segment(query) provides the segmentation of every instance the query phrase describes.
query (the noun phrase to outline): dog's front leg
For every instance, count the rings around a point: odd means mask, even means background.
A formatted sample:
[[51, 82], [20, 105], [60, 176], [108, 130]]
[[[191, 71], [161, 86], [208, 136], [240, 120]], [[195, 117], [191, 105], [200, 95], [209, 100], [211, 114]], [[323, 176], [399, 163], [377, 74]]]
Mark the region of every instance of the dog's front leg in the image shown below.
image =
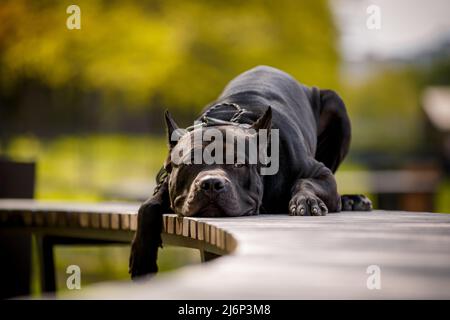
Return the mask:
[[167, 181], [164, 181], [154, 195], [140, 206], [138, 213], [138, 220], [136, 233], [132, 242], [129, 263], [129, 272], [133, 279], [139, 276], [158, 272], [157, 259], [158, 248], [162, 246], [161, 234], [163, 225], [163, 213], [168, 210], [168, 190]]
[[335, 178], [329, 169], [321, 163], [311, 159], [311, 169], [305, 171], [295, 182], [292, 188], [292, 195], [289, 204], [289, 214], [292, 215], [302, 216], [306, 215], [317, 216], [325, 215], [329, 212], [337, 212], [341, 210], [341, 204], [340, 197], [338, 193]]

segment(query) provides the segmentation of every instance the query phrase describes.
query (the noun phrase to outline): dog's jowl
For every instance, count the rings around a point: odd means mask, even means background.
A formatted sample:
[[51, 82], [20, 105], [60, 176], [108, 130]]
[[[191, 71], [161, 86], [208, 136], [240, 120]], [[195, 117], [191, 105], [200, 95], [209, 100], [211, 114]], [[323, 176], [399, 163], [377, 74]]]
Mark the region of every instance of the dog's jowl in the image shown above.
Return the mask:
[[351, 127], [344, 103], [334, 91], [308, 87], [301, 84], [285, 72], [266, 66], [259, 66], [243, 73], [230, 82], [216, 101], [207, 106], [191, 127], [180, 129], [167, 111], [165, 117], [168, 134], [168, 157], [157, 178], [157, 186], [153, 196], [141, 206], [138, 216], [138, 227], [132, 245], [130, 260], [130, 271], [132, 277], [157, 272], [156, 260], [158, 247], [161, 243], [162, 213], [171, 212], [184, 216], [212, 217], [256, 215], [261, 213], [286, 214], [297, 216], [321, 216], [342, 210], [371, 210], [371, 202], [362, 195], [339, 196], [334, 174], [348, 152], [351, 135]]

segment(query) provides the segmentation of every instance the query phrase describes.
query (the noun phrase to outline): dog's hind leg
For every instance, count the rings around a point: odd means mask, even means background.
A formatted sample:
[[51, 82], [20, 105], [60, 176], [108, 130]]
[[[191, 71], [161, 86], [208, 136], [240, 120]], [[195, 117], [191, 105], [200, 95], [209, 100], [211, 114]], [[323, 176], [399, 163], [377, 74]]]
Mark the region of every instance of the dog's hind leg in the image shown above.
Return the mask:
[[[319, 90], [313, 87], [313, 106], [318, 117], [318, 137], [317, 148], [315, 157], [317, 161], [324, 163], [334, 174], [348, 152], [351, 138], [351, 126], [344, 102], [333, 90]], [[343, 195], [341, 198], [341, 210], [362, 211], [369, 211], [373, 208], [371, 202], [365, 195]]]
[[318, 117], [318, 130], [317, 147], [315, 157], [316, 160], [323, 163], [334, 173], [347, 154], [349, 149], [351, 137], [351, 125], [344, 103], [337, 93], [331, 90], [319, 90], [313, 87], [313, 105], [314, 111]]
[[368, 199], [365, 195], [359, 194], [361, 195], [342, 195], [341, 198], [341, 210], [344, 211], [371, 211], [372, 209], [372, 204], [369, 198]]

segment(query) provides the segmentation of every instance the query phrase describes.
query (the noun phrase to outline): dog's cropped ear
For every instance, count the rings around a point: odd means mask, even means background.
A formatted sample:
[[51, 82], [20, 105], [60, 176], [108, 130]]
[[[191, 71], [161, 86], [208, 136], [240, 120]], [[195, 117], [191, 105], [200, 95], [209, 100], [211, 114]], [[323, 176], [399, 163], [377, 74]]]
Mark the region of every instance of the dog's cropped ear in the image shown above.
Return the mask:
[[169, 145], [169, 146], [171, 150], [177, 143], [181, 135], [177, 135], [176, 132], [179, 128], [178, 126], [172, 117], [168, 110], [166, 110], [165, 113], [165, 119], [167, 132]]
[[272, 110], [270, 106], [269, 106], [263, 115], [253, 124], [251, 128], [256, 130], [257, 131], [261, 129], [268, 129], [268, 131], [271, 127], [272, 117]]

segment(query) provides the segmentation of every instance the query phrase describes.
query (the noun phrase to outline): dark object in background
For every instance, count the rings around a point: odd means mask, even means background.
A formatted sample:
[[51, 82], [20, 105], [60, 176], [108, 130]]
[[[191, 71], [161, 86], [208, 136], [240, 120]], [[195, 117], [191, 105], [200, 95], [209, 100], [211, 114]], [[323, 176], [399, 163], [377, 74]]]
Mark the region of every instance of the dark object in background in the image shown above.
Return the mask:
[[382, 210], [394, 210], [424, 212], [434, 212], [436, 209], [435, 205], [437, 192], [443, 177], [442, 169], [439, 163], [434, 156], [424, 152], [420, 153], [416, 152], [412, 152], [407, 154], [393, 154], [381, 153], [377, 151], [363, 152], [353, 154], [353, 161], [365, 164], [369, 170], [365, 173], [359, 174], [353, 171], [351, 179], [355, 181], [364, 181], [367, 183], [368, 191], [374, 201], [374, 208]]
[[[0, 224], [0, 299], [26, 295], [30, 294], [31, 276], [31, 237], [28, 233], [24, 234], [9, 232]], [[29, 163], [15, 162], [4, 159], [0, 159], [0, 198], [33, 198], [35, 187], [35, 163]]]
[[435, 205], [435, 199], [438, 187], [441, 180], [441, 171], [438, 165], [433, 163], [413, 163], [404, 166], [399, 170], [374, 171], [371, 180], [371, 185], [378, 209], [387, 210], [415, 211], [416, 212], [433, 212], [436, 210]]
[[35, 181], [35, 163], [15, 162], [4, 159], [0, 159], [0, 198], [26, 198], [30, 199], [34, 197]]

